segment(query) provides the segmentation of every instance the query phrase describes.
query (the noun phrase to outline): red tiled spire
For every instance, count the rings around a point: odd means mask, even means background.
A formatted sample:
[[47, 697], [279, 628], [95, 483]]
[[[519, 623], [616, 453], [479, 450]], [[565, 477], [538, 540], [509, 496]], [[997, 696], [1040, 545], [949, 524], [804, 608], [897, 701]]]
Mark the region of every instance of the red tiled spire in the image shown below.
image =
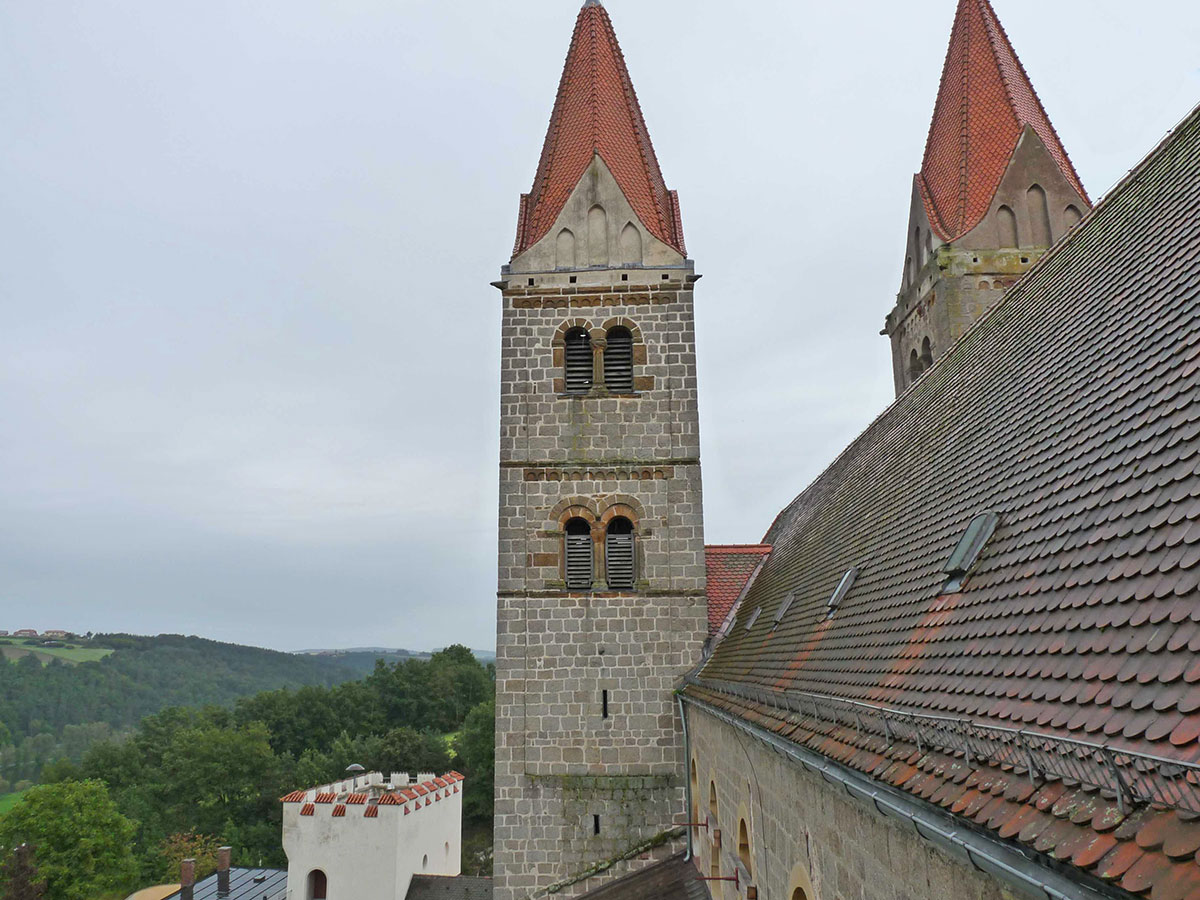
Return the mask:
[[579, 14], [533, 187], [522, 199], [514, 258], [547, 234], [596, 153], [603, 159], [641, 221], [650, 233], [686, 256], [677, 194], [666, 187], [612, 23], [600, 0], [587, 0]]
[[1066, 178], [1085, 200], [1089, 198], [1031, 83], [988, 0], [959, 0], [935, 110], [918, 181], [932, 227], [943, 240], [953, 241], [975, 228], [986, 214], [1025, 126], [1034, 128]]

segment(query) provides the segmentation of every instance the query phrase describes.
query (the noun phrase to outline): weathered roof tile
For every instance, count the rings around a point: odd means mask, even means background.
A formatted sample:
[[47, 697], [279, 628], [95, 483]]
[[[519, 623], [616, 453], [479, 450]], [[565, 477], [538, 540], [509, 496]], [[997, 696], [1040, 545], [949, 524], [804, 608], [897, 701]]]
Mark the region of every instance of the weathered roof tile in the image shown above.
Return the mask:
[[[1141, 807], [1124, 816], [1113, 797], [1084, 786], [1034, 785], [1027, 774], [985, 759], [965, 764], [960, 751], [914, 746], [756, 699], [785, 692], [859, 702], [1084, 740], [1184, 763], [1200, 760], [1200, 591], [1200, 331], [1200, 107], [1085, 220], [1049, 254], [919, 382], [888, 410], [779, 516], [764, 539], [774, 547], [744, 598], [736, 621], [686, 694], [876, 777], [1136, 893], [1181, 898], [1200, 891], [1200, 814]], [[972, 517], [989, 510], [1000, 514], [999, 526], [960, 591], [944, 595], [944, 565]], [[861, 569], [854, 587], [831, 617], [826, 601], [851, 566]], [[1200, 777], [1192, 774], [1185, 788], [1197, 802]], [[778, 627], [771, 619], [785, 601], [792, 605]], [[748, 630], [749, 613], [763, 611]]]

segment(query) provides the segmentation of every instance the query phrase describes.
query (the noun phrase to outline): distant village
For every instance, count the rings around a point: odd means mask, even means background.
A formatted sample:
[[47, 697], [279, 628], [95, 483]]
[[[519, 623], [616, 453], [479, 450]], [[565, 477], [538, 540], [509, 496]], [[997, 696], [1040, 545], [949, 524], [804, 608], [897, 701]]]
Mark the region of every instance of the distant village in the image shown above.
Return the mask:
[[52, 640], [61, 640], [76, 637], [73, 633], [67, 631], [56, 629], [49, 629], [40, 633], [35, 629], [21, 629], [11, 632], [7, 630], [0, 629], [0, 638], [6, 637], [25, 638], [38, 638]]

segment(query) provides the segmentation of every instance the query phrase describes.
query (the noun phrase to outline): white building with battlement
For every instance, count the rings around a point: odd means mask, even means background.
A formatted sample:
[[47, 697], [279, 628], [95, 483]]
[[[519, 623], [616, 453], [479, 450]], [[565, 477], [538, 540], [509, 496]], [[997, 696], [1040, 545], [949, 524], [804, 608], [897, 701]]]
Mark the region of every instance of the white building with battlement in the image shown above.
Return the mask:
[[283, 798], [283, 845], [289, 861], [287, 899], [296, 900], [404, 900], [415, 875], [456, 876], [460, 874], [463, 776], [455, 771], [440, 777], [428, 772], [417, 775], [368, 773], [339, 782], [291, 794]]

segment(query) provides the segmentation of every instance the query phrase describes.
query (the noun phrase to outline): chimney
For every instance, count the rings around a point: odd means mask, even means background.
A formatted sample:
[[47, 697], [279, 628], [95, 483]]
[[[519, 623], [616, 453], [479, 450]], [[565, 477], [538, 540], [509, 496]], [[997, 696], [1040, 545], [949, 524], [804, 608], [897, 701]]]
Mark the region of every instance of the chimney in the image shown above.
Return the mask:
[[181, 889], [180, 896], [181, 900], [193, 900], [195, 880], [195, 859], [184, 859], [181, 864]]
[[219, 848], [218, 853], [217, 875], [218, 877], [218, 895], [221, 897], [227, 897], [230, 891], [231, 848], [227, 846]]

